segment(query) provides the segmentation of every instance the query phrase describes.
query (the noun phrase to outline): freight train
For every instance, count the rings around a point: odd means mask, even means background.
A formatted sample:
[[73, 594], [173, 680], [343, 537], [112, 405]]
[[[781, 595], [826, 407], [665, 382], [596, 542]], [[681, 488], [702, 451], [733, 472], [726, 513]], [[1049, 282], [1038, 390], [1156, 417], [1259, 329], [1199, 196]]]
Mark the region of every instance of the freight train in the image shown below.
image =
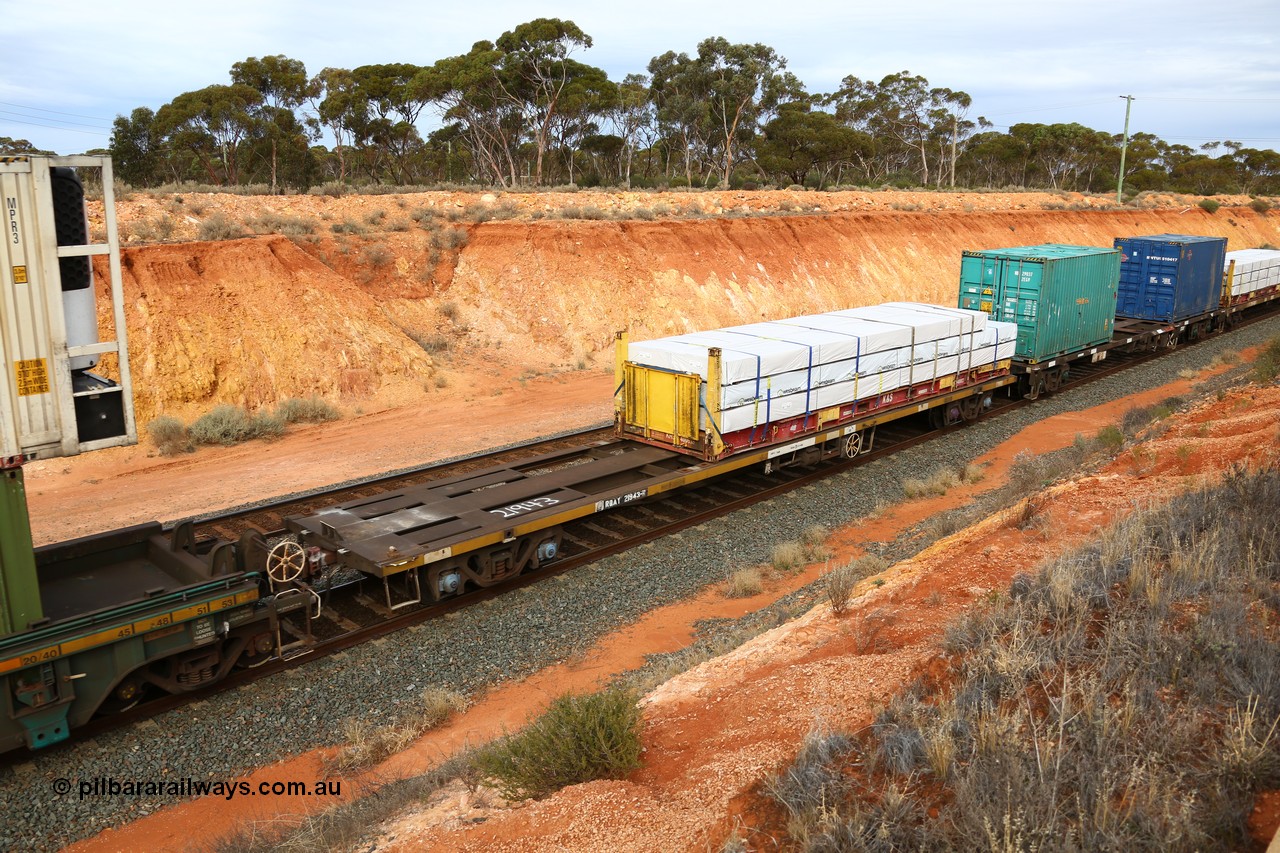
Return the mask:
[[[67, 399], [46, 408], [72, 437], [55, 440], [28, 416], [23, 429], [10, 429], [3, 470], [4, 548], [0, 550], [4, 621], [0, 627], [0, 750], [50, 746], [93, 717], [129, 707], [145, 695], [184, 693], [215, 683], [235, 670], [306, 651], [322, 604], [314, 580], [337, 565], [382, 583], [387, 611], [487, 588], [560, 559], [567, 523], [751, 467], [765, 471], [867, 453], [881, 424], [923, 414], [939, 427], [977, 420], [999, 392], [1034, 397], [1059, 389], [1080, 359], [1098, 361], [1117, 351], [1166, 347], [1228, 326], [1240, 313], [1280, 298], [1280, 253], [1238, 255], [1223, 262], [1223, 240], [1161, 235], [1119, 239], [1109, 248], [1046, 245], [964, 253], [956, 307], [890, 303], [632, 344], [620, 332], [616, 345], [615, 439], [353, 501], [284, 520], [289, 536], [272, 544], [256, 533], [235, 542], [197, 540], [188, 522], [168, 530], [152, 523], [32, 550], [22, 491], [21, 452], [92, 450], [98, 441], [131, 441], [132, 412], [125, 406], [123, 435], [80, 442], [72, 402], [106, 386], [71, 382], [76, 366], [54, 359], [40, 382], [13, 383], [40, 366], [39, 337], [6, 345], [7, 401], [30, 413], [62, 387]], [[24, 261], [107, 253], [118, 305], [118, 254], [108, 205], [106, 246], [77, 247], [48, 235], [32, 242], [33, 220], [47, 221], [45, 171], [66, 166], [34, 157], [0, 165], [0, 185], [7, 195], [24, 178], [37, 189], [10, 215]], [[73, 353], [116, 351], [127, 378], [122, 315], [118, 312], [119, 345], [77, 343]], [[59, 289], [59, 264], [41, 260], [45, 287]], [[88, 432], [101, 420], [86, 399]], [[10, 293], [28, 293], [11, 277], [3, 283]], [[79, 211], [75, 198], [56, 206]]]

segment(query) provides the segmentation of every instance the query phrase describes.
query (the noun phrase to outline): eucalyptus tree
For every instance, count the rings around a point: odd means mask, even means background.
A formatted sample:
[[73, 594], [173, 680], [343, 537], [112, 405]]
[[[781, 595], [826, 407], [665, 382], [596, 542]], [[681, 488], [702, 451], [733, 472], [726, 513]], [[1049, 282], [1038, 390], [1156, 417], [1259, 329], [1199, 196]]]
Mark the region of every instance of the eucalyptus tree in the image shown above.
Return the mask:
[[356, 136], [367, 123], [369, 116], [369, 103], [362, 94], [354, 76], [350, 70], [330, 67], [324, 69], [313, 78], [309, 91], [312, 106], [317, 122], [332, 133], [335, 143], [334, 148], [339, 164], [338, 182], [345, 182], [347, 173], [347, 153], [354, 144]]
[[527, 140], [533, 150], [532, 179], [535, 184], [544, 183], [547, 152], [556, 139], [572, 147], [594, 130], [595, 119], [607, 109], [616, 91], [604, 71], [570, 58], [575, 51], [591, 47], [592, 39], [571, 21], [540, 17], [502, 34], [496, 42], [478, 41], [467, 54], [436, 61], [420, 79], [422, 92], [438, 105], [445, 121], [457, 122], [461, 135], [468, 140], [476, 161], [492, 179], [508, 186], [518, 182], [520, 147]]
[[317, 83], [308, 79], [304, 63], [281, 55], [250, 57], [231, 66], [232, 83], [249, 86], [259, 93], [261, 100], [253, 107], [260, 129], [270, 141], [270, 183], [272, 192], [276, 192], [278, 175], [278, 146], [281, 141], [287, 140], [304, 149], [311, 136], [297, 117], [296, 111], [308, 98], [313, 96]]
[[1239, 180], [1239, 192], [1247, 194], [1263, 193], [1273, 195], [1280, 191], [1280, 154], [1273, 150], [1256, 149], [1244, 147], [1241, 143], [1225, 139], [1221, 144], [1229, 152], [1228, 156], [1234, 167]]
[[380, 177], [394, 173], [402, 184], [411, 182], [412, 176], [410, 157], [423, 144], [415, 123], [431, 99], [432, 93], [421, 76], [422, 67], [407, 63], [387, 63], [361, 66], [351, 71], [356, 97], [366, 101], [365, 121], [356, 125], [354, 137], [357, 146], [373, 154], [376, 161], [372, 166], [374, 175]]
[[570, 61], [573, 67], [568, 75], [566, 84], [558, 98], [558, 104], [550, 125], [552, 140], [562, 152], [567, 167], [568, 181], [572, 184], [575, 180], [574, 159], [576, 152], [587, 138], [599, 136], [600, 122], [619, 98], [618, 86], [610, 80], [602, 69]]
[[779, 105], [805, 96], [802, 84], [794, 75], [786, 71], [786, 59], [764, 44], [733, 44], [721, 37], [712, 37], [699, 42], [696, 62], [700, 68], [699, 79], [705, 82], [710, 115], [722, 156], [722, 185], [727, 187], [735, 164], [758, 135], [760, 124], [770, 118]]
[[651, 135], [654, 128], [654, 111], [649, 95], [649, 80], [647, 76], [635, 73], [626, 75], [617, 88], [617, 96], [612, 106], [606, 110], [606, 114], [622, 143], [623, 164], [619, 171], [625, 186], [630, 190], [632, 167], [637, 146], [647, 147], [652, 142]]
[[127, 116], [117, 116], [113, 122], [109, 147], [116, 176], [126, 183], [136, 186], [150, 186], [157, 183], [164, 153], [162, 136], [157, 130], [154, 111], [147, 107], [137, 107]]
[[766, 174], [785, 177], [789, 183], [803, 185], [809, 175], [816, 172], [820, 188], [835, 173], [845, 165], [862, 164], [874, 149], [874, 143], [870, 136], [842, 125], [832, 114], [813, 110], [809, 101], [797, 101], [780, 106], [777, 116], [764, 126], [761, 138], [756, 147], [756, 162]]
[[1009, 131], [1010, 136], [1023, 142], [1030, 155], [1031, 163], [1039, 169], [1038, 179], [1047, 182], [1050, 188], [1090, 190], [1095, 176], [1103, 172], [1107, 174], [1107, 183], [1111, 182], [1118, 167], [1118, 145], [1111, 135], [1091, 129], [1077, 123], [1062, 123], [1050, 124], [1020, 123], [1012, 126]]
[[706, 137], [710, 124], [709, 105], [706, 95], [709, 85], [703, 78], [703, 68], [686, 54], [670, 51], [651, 59], [647, 67], [650, 77], [650, 96], [654, 104], [659, 133], [667, 150], [665, 174], [670, 178], [670, 159], [672, 151], [679, 151], [688, 184], [693, 184], [693, 163], [706, 149]]
[[804, 97], [803, 85], [786, 69], [786, 59], [764, 44], [734, 44], [721, 37], [709, 37], [698, 44], [696, 57], [670, 51], [652, 59], [647, 67], [652, 79], [651, 90], [661, 128], [683, 149], [687, 179], [692, 183], [692, 161], [698, 152], [720, 173], [722, 185], [728, 186], [733, 169], [758, 136], [760, 125], [770, 119], [781, 104]]
[[[928, 185], [930, 176], [930, 143], [951, 130], [951, 139], [955, 141], [972, 99], [967, 93], [940, 87], [930, 87], [926, 77], [903, 71], [888, 75], [876, 82], [851, 76], [844, 78], [840, 89], [828, 97], [828, 103], [834, 105], [837, 118], [854, 128], [878, 138], [888, 138], [897, 142], [900, 148], [882, 147], [882, 155], [895, 161], [891, 169], [915, 168], [922, 184]], [[909, 167], [910, 160], [917, 160], [917, 167]], [[952, 144], [953, 167], [956, 147]]]
[[518, 26], [500, 36], [495, 45], [502, 55], [496, 73], [506, 90], [506, 96], [514, 107], [520, 110], [536, 151], [534, 184], [543, 184], [544, 158], [551, 139], [553, 126], [562, 108], [566, 92], [586, 93], [592, 88], [591, 80], [608, 79], [603, 71], [569, 59], [572, 52], [592, 47], [592, 39], [573, 22], [550, 18], [539, 18]]
[[156, 113], [155, 126], [172, 147], [186, 149], [196, 157], [211, 183], [239, 183], [239, 148], [258, 128], [257, 110], [263, 96], [251, 86], [237, 83], [229, 85], [214, 85], [179, 95]]
[[479, 177], [508, 187], [517, 182], [517, 151], [524, 127], [523, 115], [509, 96], [510, 81], [502, 79], [501, 53], [492, 42], [483, 41], [475, 43], [468, 53], [439, 60], [422, 73], [418, 84], [438, 107], [444, 120], [457, 128], [456, 137], [466, 141]]

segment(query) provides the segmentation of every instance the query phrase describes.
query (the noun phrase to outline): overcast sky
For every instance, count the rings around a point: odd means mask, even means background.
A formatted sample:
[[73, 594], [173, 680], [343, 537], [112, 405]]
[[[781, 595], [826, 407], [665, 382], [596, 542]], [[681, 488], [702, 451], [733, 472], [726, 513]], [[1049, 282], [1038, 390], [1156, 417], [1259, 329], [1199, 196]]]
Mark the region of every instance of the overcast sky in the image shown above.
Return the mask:
[[973, 98], [972, 116], [984, 115], [1000, 129], [1019, 122], [1078, 122], [1098, 130], [1120, 133], [1124, 119], [1123, 93], [1135, 95], [1131, 129], [1195, 147], [1208, 140], [1234, 139], [1250, 147], [1280, 149], [1280, 3], [1275, 0], [1041, 0], [777, 0], [602, 2], [598, 0], [474, 0], [448, 3], [401, 0], [222, 0], [198, 4], [175, 0], [127, 0], [111, 3], [82, 0], [0, 0], [0, 28], [5, 46], [0, 81], [0, 134], [65, 154], [108, 145], [112, 119], [142, 105], [156, 110], [182, 92], [227, 82], [231, 65], [248, 57], [281, 54], [304, 61], [308, 71], [386, 62], [432, 63], [539, 16], [571, 19], [594, 39], [594, 47], [575, 56], [619, 80], [669, 49], [693, 54], [700, 39], [721, 35], [734, 42], [762, 42], [774, 48], [811, 92], [831, 92], [846, 75], [875, 79], [903, 69], [925, 76], [932, 85], [967, 91]]

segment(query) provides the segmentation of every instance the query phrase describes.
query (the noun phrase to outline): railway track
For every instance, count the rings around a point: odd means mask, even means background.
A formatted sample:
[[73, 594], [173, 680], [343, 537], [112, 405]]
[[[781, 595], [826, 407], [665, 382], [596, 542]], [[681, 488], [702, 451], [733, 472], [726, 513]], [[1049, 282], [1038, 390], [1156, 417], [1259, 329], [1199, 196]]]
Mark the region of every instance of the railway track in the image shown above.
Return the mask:
[[[921, 414], [878, 426], [873, 449], [854, 458], [825, 462], [809, 468], [786, 468], [767, 474], [755, 467], [726, 475], [703, 485], [589, 516], [565, 526], [561, 556], [553, 563], [493, 587], [435, 603], [394, 610], [377, 600], [375, 581], [355, 572], [339, 573], [319, 592], [323, 603], [320, 617], [306, 624], [287, 620], [283, 628], [296, 640], [308, 635], [312, 641], [304, 651], [235, 674], [203, 690], [176, 696], [163, 696], [112, 716], [99, 718], [80, 730], [83, 738], [139, 721], [342, 650], [574, 570], [582, 566], [807, 486], [918, 444], [952, 434], [965, 426], [936, 429]], [[395, 473], [204, 519], [198, 526], [201, 535], [229, 538], [251, 529], [276, 537], [284, 535], [282, 518], [339, 503], [499, 465], [514, 464], [545, 453], [609, 440], [610, 428], [593, 428], [515, 447]], [[1103, 361], [1077, 364], [1063, 393], [1160, 358], [1172, 350], [1164, 348], [1153, 351], [1112, 355]], [[982, 420], [997, 417], [1038, 401], [999, 395]], [[1276, 315], [1275, 308], [1243, 318], [1239, 327]], [[1219, 339], [1211, 337], [1183, 345], [1188, 348]]]

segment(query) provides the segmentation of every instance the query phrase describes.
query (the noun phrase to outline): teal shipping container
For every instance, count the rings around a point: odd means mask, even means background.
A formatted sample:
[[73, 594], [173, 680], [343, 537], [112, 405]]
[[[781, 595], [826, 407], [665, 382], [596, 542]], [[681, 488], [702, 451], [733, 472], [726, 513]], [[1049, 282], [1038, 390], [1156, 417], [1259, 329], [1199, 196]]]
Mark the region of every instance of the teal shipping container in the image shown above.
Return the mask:
[[992, 319], [1018, 324], [1018, 334], [1014, 360], [1030, 363], [1039, 362], [1109, 341], [1112, 337], [1120, 263], [1120, 251], [1110, 248], [1049, 244], [992, 250], [966, 251], [962, 255], [959, 307], [987, 312]]

